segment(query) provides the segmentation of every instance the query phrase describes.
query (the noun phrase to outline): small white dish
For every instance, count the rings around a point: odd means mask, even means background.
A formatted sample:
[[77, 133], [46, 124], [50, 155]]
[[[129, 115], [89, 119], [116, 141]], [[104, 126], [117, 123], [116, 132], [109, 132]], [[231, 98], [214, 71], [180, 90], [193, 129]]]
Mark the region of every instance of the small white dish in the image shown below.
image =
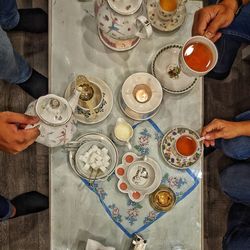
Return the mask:
[[[98, 109], [95, 110], [96, 114], [95, 118], [93, 120], [91, 117], [90, 111], [88, 110], [83, 110], [81, 107], [77, 106], [76, 111], [75, 109], [74, 115], [77, 120], [78, 121], [84, 124], [95, 124], [100, 122], [107, 118], [109, 114], [110, 114], [113, 107], [113, 94], [111, 89], [108, 85], [107, 83], [102, 80], [95, 77], [89, 76], [87, 76], [87, 79], [91, 82], [95, 83], [96, 84], [100, 87], [103, 96], [102, 101], [100, 105], [98, 105]], [[69, 98], [72, 94], [74, 90], [75, 86], [74, 85], [74, 81], [67, 86], [65, 93], [65, 98]]]
[[130, 15], [135, 13], [140, 7], [142, 3], [142, 0], [107, 0], [111, 8], [118, 13], [124, 15]]
[[164, 32], [169, 32], [174, 30], [178, 28], [184, 23], [187, 13], [186, 8], [184, 3], [181, 3], [178, 7], [176, 11], [169, 19], [165, 20], [161, 19], [158, 14], [158, 12], [157, 1], [153, 0], [148, 0], [147, 3], [147, 11], [149, 20], [152, 26], [157, 29]]
[[122, 158], [122, 163], [115, 168], [115, 173], [119, 180], [117, 185], [119, 190], [123, 193], [126, 193], [133, 202], [139, 202], [143, 200], [145, 196], [155, 191], [159, 186], [161, 182], [162, 178], [162, 174], [161, 169], [157, 162], [151, 158], [147, 157], [143, 158], [131, 152], [127, 152]]
[[174, 94], [182, 94], [191, 90], [195, 85], [197, 81], [197, 77], [192, 77], [187, 75], [182, 72], [179, 66], [179, 54], [182, 48], [182, 45], [176, 44], [169, 44], [160, 49], [155, 55], [151, 65], [151, 70], [153, 75], [158, 79], [161, 84], [163, 89], [167, 92]]

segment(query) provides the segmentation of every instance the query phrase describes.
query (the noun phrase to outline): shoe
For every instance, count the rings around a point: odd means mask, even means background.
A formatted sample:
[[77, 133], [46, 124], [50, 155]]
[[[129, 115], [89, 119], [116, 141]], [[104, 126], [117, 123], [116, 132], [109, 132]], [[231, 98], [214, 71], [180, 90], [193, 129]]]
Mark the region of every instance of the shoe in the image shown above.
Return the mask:
[[15, 218], [17, 217], [26, 215], [39, 212], [49, 208], [49, 202], [48, 197], [47, 197], [44, 195], [35, 191], [33, 191], [31, 192], [25, 193], [18, 196], [11, 200], [11, 204], [15, 207], [16, 211], [15, 215], [11, 218]]
[[34, 98], [36, 99], [40, 97], [41, 96], [48, 94], [48, 79], [33, 69], [31, 77], [26, 81], [17, 85], [20, 87], [26, 92]]
[[39, 8], [34, 8], [32, 9], [19, 9], [18, 11], [20, 16], [19, 23], [12, 29], [9, 31], [20, 31], [36, 33], [40, 33], [47, 32], [48, 30], [48, 16], [46, 12]]

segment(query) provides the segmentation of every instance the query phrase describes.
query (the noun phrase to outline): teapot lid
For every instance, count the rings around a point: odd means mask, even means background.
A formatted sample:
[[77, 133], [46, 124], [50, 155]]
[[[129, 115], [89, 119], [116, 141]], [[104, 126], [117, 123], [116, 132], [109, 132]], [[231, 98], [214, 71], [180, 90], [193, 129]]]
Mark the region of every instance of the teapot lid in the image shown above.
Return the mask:
[[53, 94], [48, 94], [48, 95], [40, 97], [37, 101], [36, 106], [36, 113], [43, 122], [47, 124], [56, 125], [61, 125], [66, 123], [71, 117], [72, 113], [72, 109], [68, 102], [64, 98], [57, 96]]
[[123, 15], [129, 15], [133, 14], [139, 9], [141, 5], [143, 0], [107, 0], [111, 8], [116, 12]]

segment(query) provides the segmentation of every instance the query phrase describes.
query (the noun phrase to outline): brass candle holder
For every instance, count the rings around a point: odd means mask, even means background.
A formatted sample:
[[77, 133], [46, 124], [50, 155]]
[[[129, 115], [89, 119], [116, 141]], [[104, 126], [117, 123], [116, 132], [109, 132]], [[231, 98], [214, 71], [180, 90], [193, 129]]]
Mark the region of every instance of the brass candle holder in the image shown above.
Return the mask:
[[176, 202], [176, 196], [172, 189], [164, 185], [160, 185], [158, 189], [156, 191], [149, 195], [149, 200], [151, 207], [157, 211], [162, 212], [166, 212], [173, 208]]

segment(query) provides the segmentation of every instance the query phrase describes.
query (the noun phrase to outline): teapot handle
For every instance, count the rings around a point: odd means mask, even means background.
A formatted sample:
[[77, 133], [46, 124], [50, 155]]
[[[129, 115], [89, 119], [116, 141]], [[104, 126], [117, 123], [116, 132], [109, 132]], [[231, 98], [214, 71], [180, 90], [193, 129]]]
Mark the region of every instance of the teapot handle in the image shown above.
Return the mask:
[[138, 36], [138, 37], [143, 39], [148, 38], [152, 35], [152, 27], [150, 23], [146, 17], [144, 16], [139, 16], [136, 20], [136, 25], [137, 31], [135, 35]]
[[37, 127], [39, 129], [41, 122], [40, 121], [34, 124], [29, 124], [23, 129], [27, 130], [26, 129], [36, 128]]

